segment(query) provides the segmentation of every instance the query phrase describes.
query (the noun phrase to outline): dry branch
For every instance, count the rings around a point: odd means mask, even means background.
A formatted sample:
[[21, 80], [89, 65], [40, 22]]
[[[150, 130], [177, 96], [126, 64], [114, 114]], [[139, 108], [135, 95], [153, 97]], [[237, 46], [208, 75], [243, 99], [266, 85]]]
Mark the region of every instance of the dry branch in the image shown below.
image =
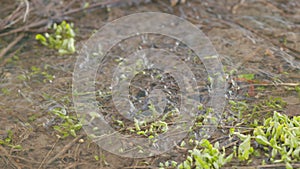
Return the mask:
[[21, 34], [16, 38], [15, 39], [15, 40], [10, 43], [6, 48], [2, 49], [2, 51], [0, 53], [0, 59], [2, 59], [7, 52], [21, 40], [24, 36], [23, 32], [22, 34]]

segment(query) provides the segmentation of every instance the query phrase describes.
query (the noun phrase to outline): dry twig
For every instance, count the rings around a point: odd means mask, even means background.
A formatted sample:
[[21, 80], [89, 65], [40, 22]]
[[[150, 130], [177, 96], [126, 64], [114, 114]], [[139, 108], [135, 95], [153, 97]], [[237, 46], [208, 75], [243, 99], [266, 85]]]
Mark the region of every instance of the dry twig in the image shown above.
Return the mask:
[[1, 60], [3, 56], [4, 57], [5, 54], [14, 46], [24, 37], [24, 34], [23, 33], [21, 34], [13, 41], [5, 48], [1, 50], [3, 51], [0, 52], [0, 58]]
[[76, 143], [79, 139], [83, 137], [83, 135], [80, 135], [78, 136], [69, 143], [70, 144], [65, 145], [65, 147], [58, 153], [52, 158], [46, 162], [45, 166], [49, 165], [50, 164], [57, 159], [62, 155], [69, 149], [73, 146], [72, 145]]
[[39, 168], [38, 169], [42, 168], [42, 166], [43, 166], [45, 161], [53, 150], [57, 143], [58, 143], [59, 139], [60, 138], [58, 138], [53, 145], [44, 158], [40, 164]]
[[13, 166], [18, 169], [22, 169], [21, 168], [16, 161], [12, 158], [11, 157], [4, 147], [3, 148], [0, 144], [0, 151], [4, 152], [0, 154], [3, 154], [0, 156], [6, 156]]

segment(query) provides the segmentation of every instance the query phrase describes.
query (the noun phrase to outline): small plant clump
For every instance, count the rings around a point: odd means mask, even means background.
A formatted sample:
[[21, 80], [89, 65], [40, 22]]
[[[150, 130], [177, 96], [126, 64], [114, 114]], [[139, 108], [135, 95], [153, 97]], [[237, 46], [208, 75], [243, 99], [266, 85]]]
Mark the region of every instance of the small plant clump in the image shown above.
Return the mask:
[[62, 22], [62, 23], [58, 25], [55, 23], [54, 23], [52, 28], [50, 29], [54, 32], [50, 34], [48, 33], [43, 34], [45, 35], [39, 34], [36, 35], [36, 40], [37, 40], [42, 44], [50, 48], [58, 50], [59, 54], [71, 54], [75, 52], [76, 51], [75, 46], [75, 32], [73, 29], [73, 25], [72, 23], [70, 24], [65, 21]]
[[300, 161], [300, 116], [295, 116], [292, 118], [290, 118], [286, 115], [281, 114], [275, 111], [272, 117], [265, 120], [263, 126], [259, 126], [255, 128], [253, 134], [257, 143], [264, 147], [262, 148], [271, 153], [266, 153], [266, 156], [269, 157], [271, 162], [276, 163], [285, 163], [287, 169], [294, 169], [290, 163]]
[[199, 148], [195, 148], [191, 150], [189, 150], [189, 156], [187, 156], [186, 160], [180, 164], [178, 165], [178, 169], [189, 169], [193, 168], [200, 169], [220, 169], [222, 166], [231, 161], [233, 154], [226, 156], [225, 152], [225, 148], [223, 146], [223, 152], [219, 152], [219, 142], [215, 142], [214, 146], [206, 139], [202, 139], [198, 146]]
[[[234, 149], [233, 147], [235, 156], [236, 158], [237, 156], [239, 161], [244, 161], [249, 160], [250, 156], [255, 153], [254, 149], [251, 145], [251, 136], [250, 134], [246, 135], [242, 134], [239, 132], [233, 132], [234, 135], [238, 136], [241, 142], [238, 147], [237, 149], [235, 145]], [[250, 159], [249, 163], [251, 161]]]
[[13, 144], [13, 132], [11, 130], [7, 130], [7, 136], [4, 140], [0, 139], [0, 145], [2, 145], [10, 147], [14, 149], [22, 149], [22, 146], [21, 145], [17, 145]]
[[63, 135], [60, 137], [64, 138], [69, 137], [67, 136], [71, 135], [74, 137], [76, 137], [76, 132], [80, 130], [82, 128], [82, 124], [80, 120], [79, 122], [76, 116], [67, 115], [66, 110], [61, 108], [56, 108], [52, 110], [53, 115], [54, 114], [63, 121], [61, 124], [53, 126], [54, 129], [61, 135]]
[[[273, 163], [285, 163], [287, 169], [294, 169], [291, 163], [300, 161], [300, 116], [295, 116], [291, 118], [287, 116], [274, 111], [273, 116], [264, 120], [263, 125], [254, 125], [257, 127], [251, 128], [252, 133], [248, 131], [249, 134], [245, 134], [232, 128], [230, 130], [230, 138], [234, 138], [231, 136], [237, 136], [239, 144], [230, 149], [226, 147], [226, 151], [233, 152], [227, 156], [225, 153], [225, 148], [219, 149], [219, 142], [217, 142], [213, 145], [206, 139], [202, 139], [201, 141], [193, 140], [192, 141], [196, 146], [192, 150], [188, 150], [189, 154], [183, 162], [178, 164], [171, 161], [162, 162], [158, 165], [160, 169], [170, 168], [185, 169], [189, 169], [193, 168], [200, 169], [218, 169], [227, 164], [235, 157], [238, 161], [248, 161], [249, 164], [252, 161], [251, 156], [260, 156], [261, 152]], [[252, 146], [256, 144], [257, 150]], [[264, 159], [261, 164], [265, 164]], [[219, 151], [223, 149], [223, 153]]]
[[[146, 137], [153, 142], [153, 143], [157, 141], [155, 138], [161, 134], [164, 133], [168, 131], [168, 125], [166, 122], [162, 121], [157, 121], [150, 123], [148, 123], [144, 121], [140, 121], [136, 119], [134, 119], [134, 125], [133, 127], [129, 127], [125, 130], [127, 130], [132, 133], [135, 133], [140, 136]], [[123, 122], [118, 120], [119, 121], [115, 121], [121, 126], [124, 127], [124, 123]]]
[[30, 73], [28, 78], [36, 76], [39, 77], [41, 77], [41, 80], [42, 78], [44, 83], [48, 82], [52, 83], [51, 82], [54, 80], [55, 76], [48, 73], [47, 71], [47, 67], [46, 65], [44, 69], [46, 70], [41, 70], [41, 68], [34, 66], [32, 66], [31, 69], [31, 73]]

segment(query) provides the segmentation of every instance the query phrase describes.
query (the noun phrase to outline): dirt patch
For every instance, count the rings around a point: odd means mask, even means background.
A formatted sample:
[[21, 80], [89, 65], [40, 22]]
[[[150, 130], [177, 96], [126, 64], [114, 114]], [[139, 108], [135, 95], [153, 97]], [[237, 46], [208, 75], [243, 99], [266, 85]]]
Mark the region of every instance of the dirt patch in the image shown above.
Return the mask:
[[[218, 1], [190, 1], [172, 7], [168, 1], [126, 1], [126, 2], [102, 5], [67, 15], [61, 15], [59, 19], [52, 22], [67, 20], [74, 23], [76, 30], [77, 49], [97, 30], [105, 24], [123, 16], [139, 12], [154, 11], [173, 14], [188, 20], [204, 32], [212, 42], [219, 54], [227, 73], [232, 72], [231, 77], [239, 85], [239, 90], [228, 87], [232, 92], [229, 98], [237, 101], [245, 101], [250, 105], [258, 104], [271, 97], [282, 97], [288, 104], [280, 111], [290, 116], [300, 115], [300, 103], [299, 92], [294, 90], [294, 86], [299, 86], [300, 78], [300, 19], [300, 3], [296, 1], [240, 1], [236, 0]], [[13, 135], [11, 145], [22, 145], [21, 150], [5, 145], [1, 145], [0, 168], [117, 168], [158, 168], [160, 162], [171, 160], [179, 162], [183, 161], [187, 153], [187, 149], [177, 146], [169, 152], [161, 155], [145, 159], [133, 159], [120, 157], [103, 150], [86, 136], [84, 131], [80, 130], [75, 137], [70, 136], [64, 139], [56, 137], [59, 133], [52, 128], [64, 122], [50, 112], [55, 108], [64, 108], [68, 115], [75, 115], [72, 100], [72, 74], [76, 59], [76, 55], [59, 56], [55, 51], [40, 45], [35, 39], [35, 33], [47, 31], [44, 26], [39, 29], [32, 27], [8, 35], [7, 32], [30, 24], [19, 22], [15, 25], [1, 31], [0, 48], [4, 49], [21, 34], [25, 32], [24, 37], [1, 57], [3, 64], [0, 69], [0, 122], [0, 140], [8, 137], [7, 131], [11, 131]], [[176, 42], [169, 39], [158, 38], [154, 36], [148, 38], [148, 44], [142, 42], [141, 36], [115, 47], [112, 56], [117, 55], [121, 57], [140, 48], [149, 48], [154, 46], [158, 48], [174, 49]], [[209, 98], [205, 96], [208, 92], [205, 68], [199, 60], [191, 61], [184, 45], [180, 45], [176, 50], [178, 55], [192, 67], [199, 65], [195, 70], [202, 95], [201, 101], [204, 105]], [[148, 73], [146, 78], [137, 76], [131, 89], [132, 98], [138, 107], [142, 107], [144, 102], [140, 103], [133, 98], [144, 99], [145, 91], [151, 88], [151, 83], [147, 83], [146, 79], [157, 74]], [[113, 57], [108, 57], [106, 67], [99, 71], [97, 87], [109, 91], [110, 77], [110, 69], [116, 66]], [[116, 111], [111, 104], [111, 99], [107, 97], [99, 97], [98, 101], [105, 106], [106, 119], [112, 121], [112, 115]], [[172, 91], [168, 97], [170, 103], [176, 105], [179, 100], [176, 96], [177, 88], [170, 78], [168, 82], [160, 85]], [[5, 2], [0, 10], [1, 18], [5, 18], [18, 7], [18, 3], [12, 3]], [[234, 123], [227, 120], [238, 115], [227, 106], [224, 112], [224, 123], [230, 126]], [[270, 112], [264, 110], [255, 114], [250, 112], [245, 116], [252, 120], [270, 116]], [[48, 17], [54, 11], [47, 8], [46, 13], [42, 12], [31, 14], [27, 17], [41, 18]], [[237, 77], [242, 74], [254, 74], [254, 80], [247, 80]], [[221, 138], [227, 133], [220, 130], [210, 140]], [[88, 2], [75, 1], [70, 7], [81, 7]], [[234, 162], [230, 165], [242, 166], [247, 164]], [[259, 159], [247, 165], [257, 166]], [[138, 83], [140, 77], [146, 80]], [[229, 142], [223, 141], [223, 145], [229, 145]], [[97, 1], [89, 1], [90, 6]], [[19, 8], [25, 11], [26, 5]], [[35, 67], [40, 71], [34, 74]], [[48, 76], [55, 76], [51, 81]], [[74, 1], [67, 1], [67, 5]]]

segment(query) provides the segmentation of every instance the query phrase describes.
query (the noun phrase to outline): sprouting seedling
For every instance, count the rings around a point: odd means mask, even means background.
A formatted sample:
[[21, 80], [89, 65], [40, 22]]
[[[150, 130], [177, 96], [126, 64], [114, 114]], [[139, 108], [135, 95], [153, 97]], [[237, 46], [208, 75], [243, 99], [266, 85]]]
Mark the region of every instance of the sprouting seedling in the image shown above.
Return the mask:
[[47, 33], [43, 34], [45, 35], [39, 34], [36, 35], [36, 40], [37, 40], [42, 44], [50, 48], [58, 50], [59, 54], [71, 54], [75, 52], [76, 51], [75, 46], [75, 41], [74, 36], [75, 38], [75, 32], [73, 29], [73, 25], [72, 23], [70, 24], [65, 21], [58, 25], [56, 23], [52, 26], [51, 30], [55, 32], [51, 33], [52, 34]]
[[71, 136], [76, 137], [76, 132], [80, 130], [82, 127], [82, 122], [77, 120], [76, 116], [67, 115], [66, 110], [62, 108], [56, 108], [52, 110], [52, 113], [56, 115], [56, 116], [64, 121], [62, 122], [64, 123], [53, 126], [53, 127], [58, 133], [62, 135], [62, 138], [68, 137], [69, 135], [73, 135]]
[[11, 130], [7, 130], [7, 136], [4, 140], [0, 139], [0, 145], [3, 145], [8, 146], [14, 149], [22, 149], [22, 146], [20, 145], [16, 145], [12, 143], [13, 141], [13, 132]]

